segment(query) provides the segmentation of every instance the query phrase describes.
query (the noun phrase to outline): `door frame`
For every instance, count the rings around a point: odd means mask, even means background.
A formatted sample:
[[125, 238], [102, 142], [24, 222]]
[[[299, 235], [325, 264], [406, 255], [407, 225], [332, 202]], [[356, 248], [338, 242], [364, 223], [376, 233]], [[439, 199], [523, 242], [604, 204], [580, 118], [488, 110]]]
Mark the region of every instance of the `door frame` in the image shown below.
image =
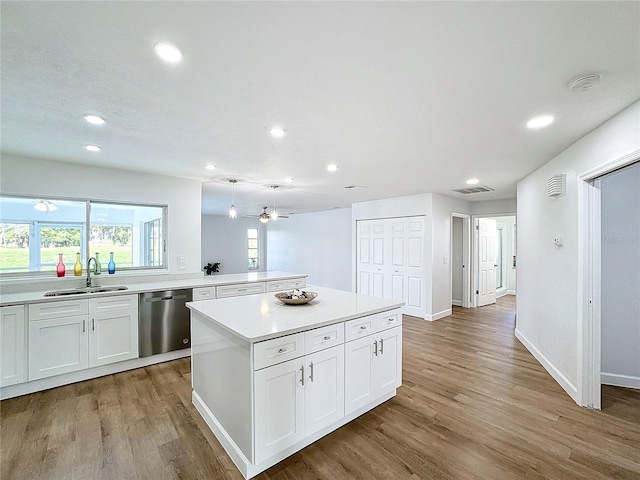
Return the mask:
[[[483, 218], [509, 217], [511, 216], [515, 217], [515, 224], [517, 225], [517, 212], [506, 212], [504, 213], [482, 214], [475, 214], [471, 216], [473, 228], [472, 243], [472, 253], [471, 272], [474, 283], [470, 296], [471, 298], [471, 307], [477, 307], [478, 301], [478, 294], [472, 293], [478, 290], [479, 281], [478, 278], [479, 267], [478, 262], [479, 262], [478, 253], [479, 244], [478, 239], [478, 219]], [[517, 278], [517, 271], [516, 273], [516, 280]]]
[[450, 238], [450, 267], [449, 271], [450, 275], [451, 293], [451, 304], [453, 300], [453, 217], [462, 219], [462, 245], [463, 249], [462, 256], [462, 262], [464, 267], [462, 279], [462, 308], [470, 308], [472, 303], [471, 294], [471, 216], [467, 214], [452, 212], [450, 224], [451, 231]]
[[601, 202], [600, 191], [596, 182], [598, 178], [619, 169], [640, 161], [640, 148], [579, 175], [578, 180], [579, 223], [578, 250], [580, 259], [579, 274], [582, 280], [579, 284], [578, 327], [578, 383], [577, 387], [580, 405], [596, 409], [601, 409], [601, 236]]

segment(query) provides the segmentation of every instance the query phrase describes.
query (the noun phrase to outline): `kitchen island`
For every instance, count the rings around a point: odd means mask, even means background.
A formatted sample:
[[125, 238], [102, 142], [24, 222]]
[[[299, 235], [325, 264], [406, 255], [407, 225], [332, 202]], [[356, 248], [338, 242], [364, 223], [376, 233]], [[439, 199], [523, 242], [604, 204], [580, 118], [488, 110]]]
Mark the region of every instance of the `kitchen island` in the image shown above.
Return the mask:
[[270, 293], [188, 303], [191, 313], [193, 403], [245, 478], [252, 477], [394, 396], [402, 380], [402, 302], [313, 286], [304, 289], [318, 293], [317, 298], [304, 305], [284, 305]]

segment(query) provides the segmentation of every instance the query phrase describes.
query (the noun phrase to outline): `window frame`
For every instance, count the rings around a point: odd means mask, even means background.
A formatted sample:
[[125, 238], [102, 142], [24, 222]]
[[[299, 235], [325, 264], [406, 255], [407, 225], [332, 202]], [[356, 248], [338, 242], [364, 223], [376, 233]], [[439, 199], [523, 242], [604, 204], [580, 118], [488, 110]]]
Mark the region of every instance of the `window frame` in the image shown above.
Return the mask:
[[[90, 257], [95, 256], [91, 249], [91, 226], [91, 211], [92, 207], [98, 205], [110, 205], [128, 207], [141, 207], [161, 209], [161, 238], [158, 244], [160, 248], [160, 265], [155, 266], [149, 265], [119, 267], [118, 272], [131, 272], [140, 273], [149, 272], [168, 271], [168, 204], [161, 204], [66, 197], [7, 194], [0, 194], [0, 200], [13, 199], [30, 201], [71, 202], [85, 205], [84, 222], [58, 221], [45, 222], [47, 227], [54, 225], [64, 227], [64, 223], [70, 226], [81, 226], [81, 243], [80, 248], [83, 265]], [[42, 247], [41, 241], [37, 242], [37, 247], [31, 247], [31, 241], [35, 235], [39, 240], [39, 236], [34, 234], [34, 227], [40, 229], [43, 222], [36, 219], [8, 221], [1, 208], [0, 213], [0, 223], [7, 224], [25, 224], [29, 226], [29, 235], [30, 243], [28, 247], [31, 256], [31, 248], [38, 249], [38, 257], [41, 257], [40, 251]], [[29, 278], [43, 278], [51, 276], [52, 271], [31, 270], [32, 262], [31, 257], [26, 271], [5, 272], [0, 268], [1, 277], [6, 280]], [[145, 249], [146, 240], [143, 236], [145, 232], [144, 225], [140, 230], [140, 238], [131, 248]], [[108, 258], [101, 258], [105, 272]], [[141, 252], [140, 258], [146, 258], [146, 252]], [[66, 262], [68, 271], [70, 265]], [[70, 268], [73, 270], [73, 263]]]
[[[260, 229], [257, 227], [251, 227], [247, 229], [247, 266], [249, 271], [254, 271], [260, 269], [261, 258], [260, 251]], [[249, 240], [256, 240], [256, 248], [249, 247]], [[256, 234], [255, 238], [249, 236], [249, 231], [255, 230]], [[252, 258], [256, 259], [255, 265], [251, 266], [249, 262]], [[250, 255], [250, 251], [254, 251], [253, 250], [257, 251], [255, 257]]]

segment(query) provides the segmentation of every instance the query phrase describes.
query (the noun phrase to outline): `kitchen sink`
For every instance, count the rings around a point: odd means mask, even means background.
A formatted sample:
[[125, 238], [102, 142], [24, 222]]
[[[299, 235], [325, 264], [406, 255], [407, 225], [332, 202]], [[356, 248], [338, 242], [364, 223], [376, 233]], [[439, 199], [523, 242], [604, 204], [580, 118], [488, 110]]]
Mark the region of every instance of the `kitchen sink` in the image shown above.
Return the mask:
[[97, 293], [117, 291], [127, 290], [129, 288], [126, 286], [95, 286], [93, 287], [84, 287], [72, 289], [47, 292], [43, 295], [46, 297], [62, 296], [84, 294]]

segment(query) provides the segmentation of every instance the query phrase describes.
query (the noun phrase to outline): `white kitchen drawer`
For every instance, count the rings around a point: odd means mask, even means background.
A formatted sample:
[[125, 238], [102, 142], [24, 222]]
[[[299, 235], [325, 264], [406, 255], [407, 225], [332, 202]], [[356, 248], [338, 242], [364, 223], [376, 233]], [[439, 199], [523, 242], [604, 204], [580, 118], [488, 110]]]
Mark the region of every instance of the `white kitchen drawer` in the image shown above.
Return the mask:
[[402, 324], [402, 314], [398, 311], [393, 311], [393, 313], [387, 312], [381, 313], [376, 315], [376, 331], [380, 331], [397, 326]]
[[214, 299], [216, 298], [215, 287], [198, 287], [193, 289], [193, 301], [203, 300]]
[[72, 300], [65, 300], [53, 302], [39, 303], [29, 305], [29, 321], [45, 320], [46, 319], [63, 317], [86, 314], [88, 313], [88, 299], [74, 299]]
[[222, 298], [261, 293], [265, 293], [265, 282], [256, 282], [254, 283], [250, 283], [235, 285], [224, 285], [216, 287], [217, 289], [217, 298]]
[[306, 276], [305, 278], [301, 278], [282, 280], [275, 280], [267, 282], [267, 292], [276, 292], [283, 291], [292, 290], [296, 288], [304, 288], [306, 285]]
[[300, 357], [305, 355], [304, 342], [305, 338], [304, 331], [296, 334], [284, 336], [254, 344], [254, 369], [257, 370], [289, 360]]
[[305, 336], [305, 353], [306, 355], [344, 343], [344, 333], [345, 327], [343, 322], [334, 324], [304, 332]]
[[376, 323], [377, 319], [375, 315], [371, 315], [365, 317], [359, 318], [345, 322], [345, 341], [349, 341], [375, 333], [377, 327]]
[[119, 295], [99, 297], [89, 299], [89, 313], [108, 312], [122, 310], [138, 309], [138, 295], [134, 294], [129, 295]]

